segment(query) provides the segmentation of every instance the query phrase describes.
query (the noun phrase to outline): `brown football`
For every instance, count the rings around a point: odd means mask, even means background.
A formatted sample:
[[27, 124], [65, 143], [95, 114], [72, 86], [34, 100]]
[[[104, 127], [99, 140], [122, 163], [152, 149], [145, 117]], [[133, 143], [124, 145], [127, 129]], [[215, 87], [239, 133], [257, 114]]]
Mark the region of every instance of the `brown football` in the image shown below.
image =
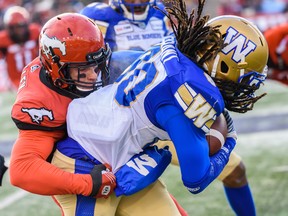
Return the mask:
[[210, 156], [214, 154], [218, 151], [219, 151], [222, 146], [224, 143], [225, 142], [228, 131], [227, 130], [227, 123], [225, 118], [223, 114], [219, 115], [221, 116], [218, 116], [212, 125], [209, 132], [206, 134], [206, 138], [208, 142], [209, 146], [209, 154]]

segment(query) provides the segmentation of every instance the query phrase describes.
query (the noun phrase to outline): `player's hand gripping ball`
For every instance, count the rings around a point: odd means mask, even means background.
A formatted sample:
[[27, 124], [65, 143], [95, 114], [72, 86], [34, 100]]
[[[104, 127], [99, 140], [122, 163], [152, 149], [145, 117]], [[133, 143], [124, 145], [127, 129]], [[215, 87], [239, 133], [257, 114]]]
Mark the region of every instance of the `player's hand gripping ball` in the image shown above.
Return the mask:
[[206, 134], [206, 138], [209, 145], [209, 154], [210, 156], [214, 154], [219, 151], [225, 142], [228, 131], [227, 128], [227, 123], [225, 118], [223, 114], [219, 115], [221, 116], [218, 116], [212, 125], [209, 132]]

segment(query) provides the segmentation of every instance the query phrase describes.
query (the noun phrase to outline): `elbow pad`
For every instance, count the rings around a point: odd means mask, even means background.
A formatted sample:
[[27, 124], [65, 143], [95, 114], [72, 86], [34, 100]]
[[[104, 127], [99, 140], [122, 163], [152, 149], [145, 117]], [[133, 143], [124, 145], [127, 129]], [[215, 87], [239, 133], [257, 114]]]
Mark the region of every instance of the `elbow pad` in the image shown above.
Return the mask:
[[236, 144], [236, 140], [234, 138], [228, 137], [225, 142], [225, 143], [221, 149], [214, 155], [210, 157], [210, 166], [208, 170], [202, 179], [197, 182], [193, 183], [190, 183], [183, 181], [183, 184], [187, 187], [188, 191], [194, 194], [197, 194], [203, 191], [214, 179], [218, 177], [218, 176], [222, 171], [228, 162], [229, 160], [230, 155]]

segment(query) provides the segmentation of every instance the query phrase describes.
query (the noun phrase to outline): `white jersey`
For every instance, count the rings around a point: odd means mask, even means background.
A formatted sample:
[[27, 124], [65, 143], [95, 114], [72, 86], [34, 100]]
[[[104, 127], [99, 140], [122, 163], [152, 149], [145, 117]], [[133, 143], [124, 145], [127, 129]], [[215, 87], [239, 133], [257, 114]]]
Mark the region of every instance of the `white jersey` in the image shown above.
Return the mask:
[[[160, 106], [175, 106], [179, 112], [184, 114], [195, 126], [195, 133], [201, 133], [201, 136], [194, 136], [195, 143], [202, 142], [206, 143], [205, 134], [215, 119], [224, 109], [224, 102], [219, 90], [209, 76], [200, 68], [183, 54], [179, 53], [175, 47], [174, 38], [167, 37], [161, 46], [153, 46], [141, 56], [119, 76], [115, 83], [92, 93], [85, 98], [75, 99], [69, 105], [67, 117], [67, 124], [68, 136], [77, 141], [82, 148], [91, 156], [102, 163], [107, 163], [111, 165], [114, 173], [133, 156], [141, 152], [144, 147], [149, 144], [154, 143], [156, 139], [165, 140], [170, 139], [168, 133], [161, 129], [156, 113]], [[177, 128], [171, 132], [175, 136], [185, 137], [184, 132]], [[184, 149], [179, 152], [186, 152], [187, 145], [184, 146], [182, 142], [177, 143], [179, 147]], [[164, 115], [172, 119], [175, 112], [169, 113], [169, 111]]]
[[[115, 172], [133, 156], [139, 153], [146, 144], [153, 143], [155, 137], [162, 139], [169, 139], [168, 134], [151, 123], [147, 117], [143, 106], [145, 97], [155, 85], [165, 78], [166, 74], [162, 64], [158, 64], [157, 68], [160, 73], [157, 77], [152, 86], [146, 89], [145, 93], [140, 95], [135, 103], [131, 107], [119, 105], [114, 98], [120, 83], [104, 87], [104, 88], [92, 93], [88, 97], [74, 100], [70, 103], [67, 116], [67, 123], [68, 135], [75, 140], [90, 154], [95, 158], [102, 163], [107, 163], [111, 165], [113, 172]], [[153, 58], [160, 58], [158, 55]]]
[[146, 50], [157, 43], [158, 43], [163, 39], [167, 32], [167, 30], [163, 29], [163, 20], [152, 16], [146, 26], [144, 23], [142, 27], [133, 24], [127, 20], [121, 21], [116, 25], [114, 26], [115, 36], [115, 42], [117, 45], [117, 50]]
[[[122, 50], [137, 50], [141, 51], [146, 50], [157, 43], [160, 43], [162, 39], [166, 36], [172, 32], [171, 28], [167, 17], [160, 11], [150, 7], [148, 13], [146, 20], [142, 22], [132, 22], [126, 19], [122, 13], [119, 13], [112, 9], [111, 6], [104, 3], [95, 2], [86, 6], [80, 13], [94, 20], [97, 24], [104, 36], [104, 40], [108, 43], [113, 51]], [[164, 9], [163, 3], [157, 3], [158, 8]]]

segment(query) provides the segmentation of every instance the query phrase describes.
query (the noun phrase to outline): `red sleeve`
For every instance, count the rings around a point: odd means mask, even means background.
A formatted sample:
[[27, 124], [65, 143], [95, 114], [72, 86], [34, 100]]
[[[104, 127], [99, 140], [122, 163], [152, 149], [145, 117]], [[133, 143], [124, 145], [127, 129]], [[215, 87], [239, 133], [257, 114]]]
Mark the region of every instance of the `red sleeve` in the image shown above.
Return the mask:
[[[288, 34], [288, 24], [286, 23], [285, 23], [270, 29], [268, 29], [265, 33], [264, 31], [264, 35], [268, 44], [269, 50], [269, 57], [272, 59], [273, 63], [277, 65], [278, 63], [278, 58], [276, 52], [276, 50], [283, 38], [287, 36]], [[288, 54], [287, 49], [281, 56], [286, 64], [288, 63]]]
[[45, 161], [52, 151], [55, 142], [63, 136], [63, 132], [59, 132], [59, 133], [43, 131], [29, 130], [26, 131], [20, 130], [19, 136], [13, 147], [10, 164], [10, 180], [12, 185], [19, 187], [33, 193], [44, 195], [78, 194], [86, 195], [86, 196], [90, 194], [92, 190], [92, 177], [88, 174], [75, 174], [64, 171]]
[[268, 74], [268, 78], [271, 79], [281, 82], [283, 84], [288, 85], [288, 71], [280, 71], [276, 69], [272, 69]]

